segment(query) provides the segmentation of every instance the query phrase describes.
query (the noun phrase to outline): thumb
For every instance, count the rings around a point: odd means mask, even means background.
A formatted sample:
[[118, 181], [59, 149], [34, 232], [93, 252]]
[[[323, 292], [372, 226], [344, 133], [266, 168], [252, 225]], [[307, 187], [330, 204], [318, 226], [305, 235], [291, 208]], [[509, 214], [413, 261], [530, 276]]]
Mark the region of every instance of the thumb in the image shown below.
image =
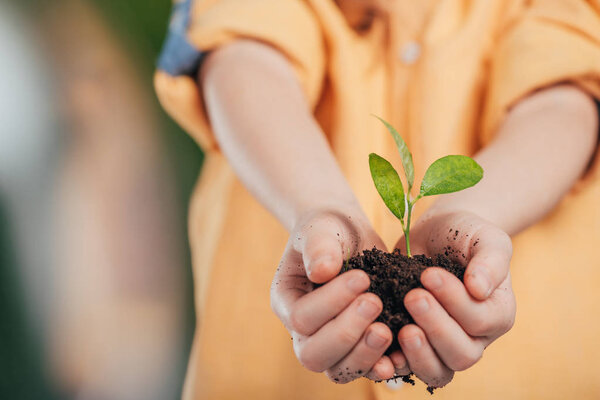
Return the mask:
[[471, 257], [466, 270], [464, 280], [466, 288], [472, 296], [479, 300], [486, 300], [496, 288], [508, 277], [510, 261], [512, 256], [512, 244], [510, 238], [506, 233], [495, 227], [487, 227], [482, 230], [472, 239], [471, 246]]
[[301, 253], [307, 276], [313, 283], [323, 283], [328, 281], [337, 276], [343, 264], [345, 247], [344, 240], [347, 236], [347, 228], [334, 216], [318, 216], [307, 224], [299, 233], [294, 243], [296, 250]]

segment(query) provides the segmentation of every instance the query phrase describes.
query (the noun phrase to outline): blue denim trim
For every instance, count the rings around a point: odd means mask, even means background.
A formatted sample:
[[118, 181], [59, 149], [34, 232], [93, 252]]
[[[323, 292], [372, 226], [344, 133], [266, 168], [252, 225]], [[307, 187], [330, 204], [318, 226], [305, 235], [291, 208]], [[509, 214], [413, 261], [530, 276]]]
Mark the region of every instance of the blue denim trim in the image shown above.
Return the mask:
[[189, 23], [192, 0], [185, 0], [174, 4], [171, 16], [167, 37], [164, 44], [157, 62], [157, 67], [172, 76], [186, 75], [190, 76], [195, 75], [204, 55], [203, 53], [190, 44], [186, 36], [187, 30]]

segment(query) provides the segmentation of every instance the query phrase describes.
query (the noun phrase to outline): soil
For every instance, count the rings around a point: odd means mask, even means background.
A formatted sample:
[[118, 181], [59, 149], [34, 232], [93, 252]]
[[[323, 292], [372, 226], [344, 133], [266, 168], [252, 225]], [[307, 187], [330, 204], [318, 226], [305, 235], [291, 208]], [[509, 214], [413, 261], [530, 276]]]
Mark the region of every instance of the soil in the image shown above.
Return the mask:
[[415, 288], [423, 288], [420, 279], [421, 274], [426, 268], [435, 266], [440, 267], [452, 273], [462, 281], [464, 276], [465, 267], [453, 261], [445, 255], [439, 254], [431, 258], [421, 255], [415, 255], [411, 258], [404, 255], [397, 249], [390, 253], [374, 248], [370, 250], [364, 250], [362, 254], [350, 258], [344, 266], [344, 270], [361, 269], [367, 273], [371, 281], [368, 291], [378, 295], [383, 303], [383, 310], [377, 319], [378, 322], [382, 322], [388, 326], [394, 335], [393, 341], [385, 354], [390, 354], [400, 348], [397, 338], [398, 331], [405, 325], [414, 322], [404, 305], [404, 297], [409, 291]]
[[[354, 269], [360, 269], [366, 272], [371, 280], [371, 284], [368, 291], [379, 296], [383, 304], [383, 310], [376, 321], [384, 323], [391, 329], [394, 339], [385, 354], [390, 354], [400, 348], [397, 338], [397, 334], [404, 325], [414, 322], [404, 305], [404, 297], [409, 291], [415, 288], [423, 288], [420, 279], [421, 274], [426, 268], [434, 266], [443, 268], [456, 276], [462, 281], [464, 276], [465, 267], [453, 261], [448, 257], [448, 253], [444, 254], [439, 254], [431, 258], [421, 255], [414, 255], [411, 259], [404, 255], [397, 249], [390, 253], [373, 248], [351, 258], [345, 263], [343, 271]], [[415, 384], [410, 375], [394, 377], [409, 383]], [[428, 392], [433, 393], [433, 388], [428, 388]]]

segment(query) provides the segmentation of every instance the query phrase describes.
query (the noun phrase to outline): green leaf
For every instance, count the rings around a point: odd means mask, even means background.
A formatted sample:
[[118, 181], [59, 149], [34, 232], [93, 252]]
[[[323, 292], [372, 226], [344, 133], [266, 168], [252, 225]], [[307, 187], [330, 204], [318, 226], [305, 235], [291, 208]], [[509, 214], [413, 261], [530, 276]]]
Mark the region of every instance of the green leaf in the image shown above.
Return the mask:
[[394, 215], [402, 221], [405, 211], [405, 199], [403, 185], [396, 171], [388, 161], [374, 153], [369, 154], [369, 164], [372, 177], [376, 188], [384, 202]]
[[469, 157], [460, 155], [449, 155], [436, 160], [427, 170], [421, 184], [420, 192], [420, 196], [428, 196], [456, 192], [473, 186], [479, 182], [483, 176], [483, 171], [482, 167]]
[[414, 183], [414, 168], [412, 156], [405, 142], [393, 126], [386, 121], [379, 117], [375, 116], [377, 118], [384, 124], [393, 137], [396, 143], [399, 153], [400, 153], [403, 166], [408, 185], [408, 190], [409, 192]]

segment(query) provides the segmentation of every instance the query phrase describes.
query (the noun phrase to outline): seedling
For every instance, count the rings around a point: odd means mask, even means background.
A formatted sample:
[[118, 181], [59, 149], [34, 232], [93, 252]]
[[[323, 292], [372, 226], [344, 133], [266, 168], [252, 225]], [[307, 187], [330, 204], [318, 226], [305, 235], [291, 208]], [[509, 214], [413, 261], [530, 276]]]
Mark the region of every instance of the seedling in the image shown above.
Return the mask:
[[405, 142], [392, 125], [382, 119], [377, 117], [384, 124], [395, 140], [401, 158], [406, 180], [407, 190], [404, 190], [404, 186], [397, 172], [389, 162], [382, 157], [374, 153], [369, 154], [369, 164], [371, 173], [376, 189], [391, 212], [400, 220], [405, 237], [407, 253], [407, 257], [412, 257], [410, 247], [410, 230], [412, 211], [416, 202], [424, 197], [455, 192], [471, 187], [478, 183], [483, 178], [483, 169], [479, 164], [469, 157], [461, 155], [448, 155], [433, 162], [427, 170], [421, 183], [419, 194], [413, 199], [411, 193], [414, 182], [414, 169], [412, 156]]
[[347, 256], [345, 260], [342, 268], [341, 273], [343, 273], [349, 270], [349, 261], [351, 257], [351, 251], [349, 247], [347, 251]]

